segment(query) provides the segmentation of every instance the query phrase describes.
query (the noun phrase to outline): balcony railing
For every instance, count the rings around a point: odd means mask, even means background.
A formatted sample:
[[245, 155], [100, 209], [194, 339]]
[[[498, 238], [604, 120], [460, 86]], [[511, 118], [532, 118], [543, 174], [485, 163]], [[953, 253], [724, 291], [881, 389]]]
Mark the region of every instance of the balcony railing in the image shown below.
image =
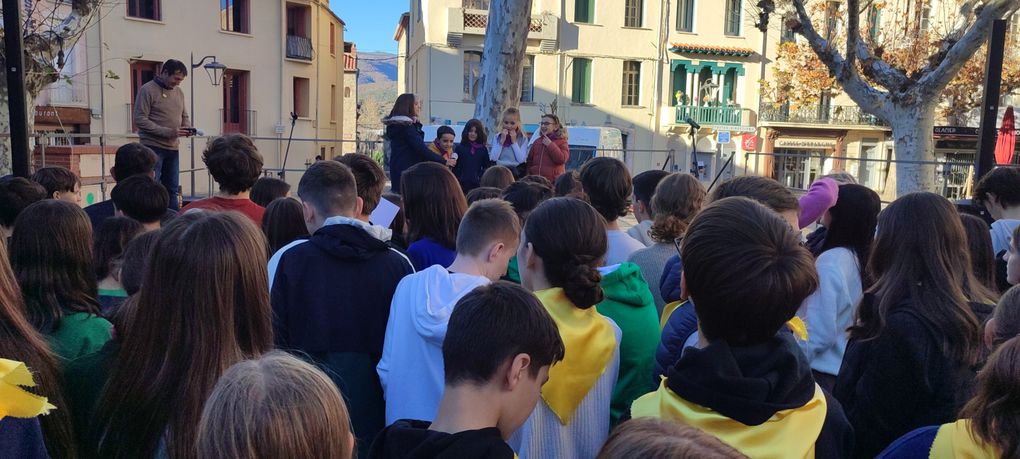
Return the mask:
[[[459, 47], [464, 35], [484, 35], [487, 27], [489, 15], [488, 8], [471, 8], [471, 6], [482, 6], [475, 5], [471, 2], [467, 2], [464, 7], [454, 7], [448, 8], [448, 31], [447, 44], [454, 47]], [[556, 25], [557, 18], [547, 14], [541, 15], [532, 15], [530, 20], [528, 40], [540, 40], [539, 46], [543, 52], [554, 52], [557, 43], [558, 29]]]
[[875, 115], [866, 113], [857, 106], [832, 106], [827, 110], [823, 107], [811, 107], [794, 109], [784, 106], [777, 107], [769, 105], [764, 105], [761, 110], [761, 122], [768, 122], [814, 124], [835, 125], [872, 126], [887, 126], [887, 124]]
[[745, 126], [749, 125], [749, 120], [750, 109], [731, 106], [698, 106], [680, 105], [676, 107], [676, 124], [686, 124], [686, 120], [689, 118], [699, 124], [709, 126], [713, 125], [720, 126]]
[[312, 42], [309, 38], [297, 36], [287, 35], [287, 40], [286, 57], [289, 58], [307, 60], [312, 60], [313, 54]]
[[220, 108], [220, 118], [222, 121], [222, 130], [224, 134], [235, 133], [240, 133], [249, 135], [253, 135], [257, 134], [257, 111], [253, 110], [226, 111]]

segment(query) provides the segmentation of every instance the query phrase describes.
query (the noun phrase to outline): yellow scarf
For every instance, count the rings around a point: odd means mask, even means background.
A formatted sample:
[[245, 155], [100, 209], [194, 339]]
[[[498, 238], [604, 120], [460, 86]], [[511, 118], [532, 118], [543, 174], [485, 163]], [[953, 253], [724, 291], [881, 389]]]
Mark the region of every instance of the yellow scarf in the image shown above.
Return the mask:
[[664, 306], [660, 320], [660, 330], [664, 329], [665, 325], [670, 317], [676, 309], [688, 302], [680, 300], [673, 302], [669, 303]]
[[32, 418], [42, 414], [47, 414], [56, 407], [48, 403], [45, 397], [38, 396], [21, 388], [24, 387], [36, 387], [31, 373], [24, 363], [0, 358], [0, 419], [9, 416], [17, 418]]
[[664, 379], [658, 390], [636, 400], [632, 406], [632, 418], [654, 417], [677, 422], [697, 428], [716, 437], [752, 459], [787, 458], [815, 458], [815, 443], [821, 431], [826, 416], [827, 404], [822, 390], [816, 385], [814, 397], [801, 407], [777, 412], [766, 422], [757, 426], [747, 426], [710, 409], [684, 400], [666, 386]]
[[1000, 453], [994, 445], [984, 443], [971, 429], [969, 420], [963, 419], [953, 423], [945, 424], [940, 427], [932, 444], [929, 457], [933, 459], [953, 458], [960, 459], [992, 459], [1000, 457]]
[[584, 310], [577, 308], [566, 296], [562, 287], [534, 292], [555, 321], [565, 348], [565, 356], [562, 361], [552, 366], [549, 372], [549, 379], [542, 389], [542, 397], [564, 425], [568, 424], [577, 407], [591, 390], [609, 365], [617, 344], [615, 335], [611, 326], [607, 319], [598, 313], [594, 307]]

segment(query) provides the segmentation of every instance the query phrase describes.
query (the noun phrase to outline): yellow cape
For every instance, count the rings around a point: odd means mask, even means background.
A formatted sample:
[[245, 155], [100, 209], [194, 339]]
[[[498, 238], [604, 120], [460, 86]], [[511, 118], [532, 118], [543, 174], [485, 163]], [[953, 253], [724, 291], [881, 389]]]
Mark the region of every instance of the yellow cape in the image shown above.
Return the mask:
[[9, 416], [17, 418], [31, 418], [42, 414], [46, 414], [55, 407], [49, 403], [45, 397], [38, 396], [22, 389], [22, 387], [36, 387], [31, 373], [24, 363], [0, 358], [0, 419]]
[[542, 397], [564, 425], [568, 424], [576, 409], [605, 371], [612, 358], [617, 345], [615, 334], [608, 320], [597, 312], [594, 307], [584, 310], [575, 307], [566, 296], [562, 288], [555, 288], [534, 292], [555, 321], [565, 348], [565, 356], [562, 361], [552, 366], [549, 372], [549, 379], [542, 389]]
[[711, 409], [686, 401], [667, 387], [664, 379], [656, 392], [647, 394], [634, 402], [632, 406], [632, 418], [653, 417], [674, 421], [697, 428], [716, 437], [751, 458], [757, 459], [786, 458], [815, 458], [815, 443], [820, 433], [826, 417], [827, 404], [822, 390], [816, 384], [813, 398], [801, 407], [777, 412], [763, 424], [756, 426], [748, 426], [727, 417]]
[[985, 444], [971, 429], [970, 421], [965, 418], [954, 423], [945, 424], [940, 427], [932, 444], [929, 456], [932, 459], [947, 459], [951, 458], [960, 459], [998, 459], [1001, 455], [994, 445]]

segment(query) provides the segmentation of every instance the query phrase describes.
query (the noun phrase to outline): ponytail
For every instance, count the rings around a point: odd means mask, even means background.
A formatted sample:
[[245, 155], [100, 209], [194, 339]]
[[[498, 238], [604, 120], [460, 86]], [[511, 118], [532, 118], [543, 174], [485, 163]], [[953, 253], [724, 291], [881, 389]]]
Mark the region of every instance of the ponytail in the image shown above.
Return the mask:
[[579, 309], [588, 309], [604, 300], [604, 293], [600, 285], [601, 275], [597, 269], [604, 259], [608, 245], [604, 219], [586, 202], [573, 198], [554, 198], [543, 203], [531, 213], [525, 226], [525, 240], [533, 246], [536, 255], [542, 259], [546, 277], [553, 286], [563, 288], [568, 299]]

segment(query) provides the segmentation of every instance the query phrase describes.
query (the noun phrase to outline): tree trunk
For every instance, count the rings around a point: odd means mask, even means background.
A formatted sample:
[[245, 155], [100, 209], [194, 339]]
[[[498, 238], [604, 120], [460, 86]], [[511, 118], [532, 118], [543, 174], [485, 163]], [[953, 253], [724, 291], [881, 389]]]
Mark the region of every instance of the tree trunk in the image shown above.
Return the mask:
[[896, 195], [901, 196], [912, 191], [935, 191], [935, 164], [933, 132], [935, 105], [926, 106], [898, 107], [889, 120], [895, 144], [895, 158], [901, 161], [895, 164]]
[[531, 19], [532, 0], [491, 0], [481, 65], [482, 80], [478, 96], [476, 100], [475, 116], [488, 130], [491, 136], [497, 132], [501, 114], [505, 108], [517, 106], [520, 102], [522, 71]]

